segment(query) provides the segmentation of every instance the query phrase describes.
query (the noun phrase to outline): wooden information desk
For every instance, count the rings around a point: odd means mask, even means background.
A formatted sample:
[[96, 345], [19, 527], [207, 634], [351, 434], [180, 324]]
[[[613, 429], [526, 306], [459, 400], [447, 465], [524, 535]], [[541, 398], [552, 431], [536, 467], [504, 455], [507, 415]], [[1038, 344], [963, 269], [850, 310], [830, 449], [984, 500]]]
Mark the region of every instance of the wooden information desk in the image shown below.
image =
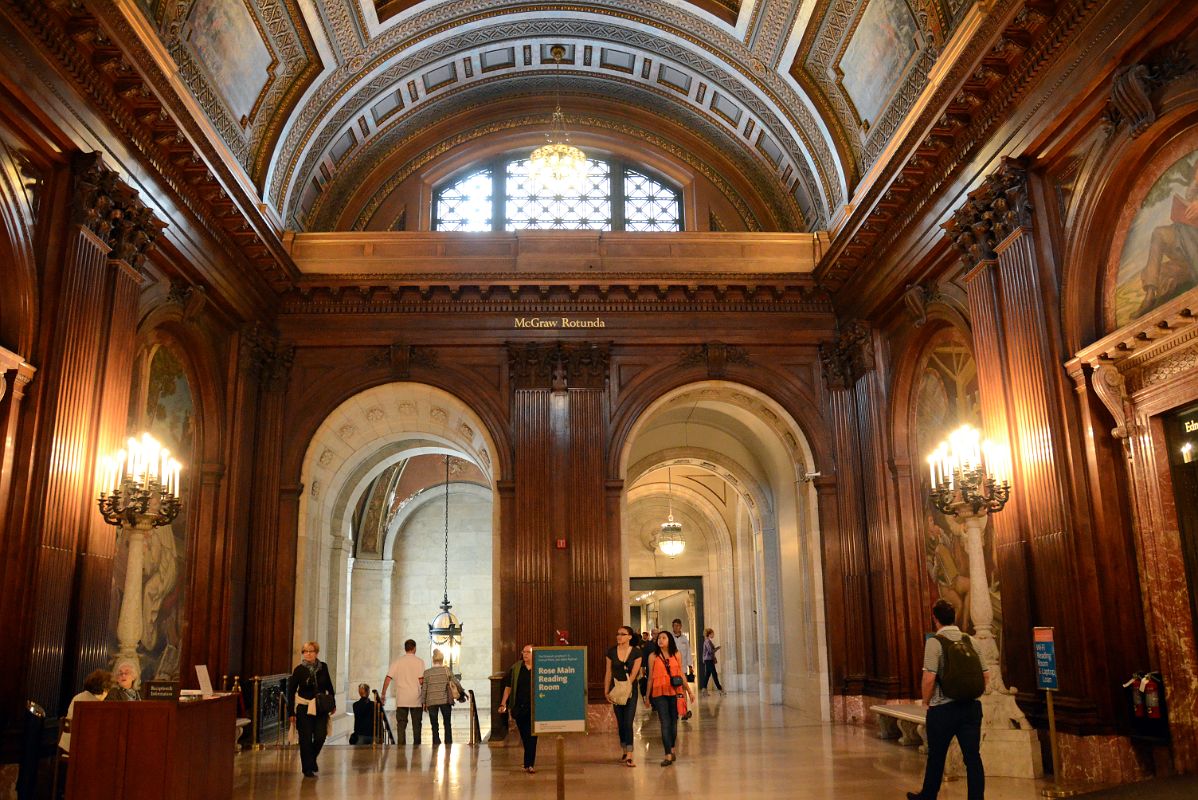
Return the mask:
[[237, 702], [235, 695], [182, 703], [160, 701], [76, 703], [71, 730], [71, 751], [67, 775], [67, 800], [223, 800], [232, 796], [235, 725]]

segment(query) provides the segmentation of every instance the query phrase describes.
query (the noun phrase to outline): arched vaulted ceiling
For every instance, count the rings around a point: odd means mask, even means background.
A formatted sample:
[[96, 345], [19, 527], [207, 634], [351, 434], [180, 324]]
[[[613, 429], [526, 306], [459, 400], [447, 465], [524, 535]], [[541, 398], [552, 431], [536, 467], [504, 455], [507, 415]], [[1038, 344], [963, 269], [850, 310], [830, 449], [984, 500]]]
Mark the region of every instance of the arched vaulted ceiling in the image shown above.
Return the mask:
[[[732, 203], [768, 209], [765, 226], [788, 230], [827, 228], [923, 88], [938, 50], [971, 3], [967, 0], [594, 0], [531, 3], [509, 0], [137, 0], [145, 27], [154, 28], [189, 91], [245, 173], [287, 227], [312, 230], [355, 224], [342, 205], [348, 197], [371, 197], [389, 177], [381, 165], [418, 163], [430, 150], [411, 134], [468, 118], [474, 139], [515, 128], [545, 129], [551, 91], [560, 90], [568, 122], [580, 142], [616, 131], [681, 164], [696, 140], [712, 154], [713, 170], [732, 171], [712, 178], [730, 196], [751, 185], [756, 197], [728, 197]], [[549, 50], [560, 43], [567, 54], [556, 68]]]

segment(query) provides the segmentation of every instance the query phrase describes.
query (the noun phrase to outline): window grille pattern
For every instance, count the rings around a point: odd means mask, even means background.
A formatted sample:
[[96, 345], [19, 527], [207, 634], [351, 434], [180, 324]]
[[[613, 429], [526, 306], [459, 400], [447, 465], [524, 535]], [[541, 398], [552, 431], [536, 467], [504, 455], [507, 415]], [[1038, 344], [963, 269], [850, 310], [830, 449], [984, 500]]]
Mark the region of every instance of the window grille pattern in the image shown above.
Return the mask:
[[624, 172], [625, 220], [625, 231], [677, 231], [681, 229], [681, 219], [679, 198], [678, 193], [647, 176], [626, 168]]
[[492, 227], [493, 203], [493, 181], [492, 170], [488, 168], [466, 176], [448, 185], [437, 194], [434, 212], [433, 229], [446, 231], [490, 231]]
[[683, 225], [680, 192], [642, 173], [625, 167], [618, 161], [588, 159], [589, 173], [586, 185], [578, 192], [566, 195], [549, 194], [530, 177], [528, 157], [517, 157], [465, 175], [438, 189], [433, 196], [432, 230], [455, 231], [581, 230], [682, 231]]
[[508, 162], [505, 230], [611, 230], [611, 201], [610, 166], [605, 162], [588, 159], [588, 178], [586, 184], [577, 194], [557, 195], [548, 193], [530, 178], [528, 158]]

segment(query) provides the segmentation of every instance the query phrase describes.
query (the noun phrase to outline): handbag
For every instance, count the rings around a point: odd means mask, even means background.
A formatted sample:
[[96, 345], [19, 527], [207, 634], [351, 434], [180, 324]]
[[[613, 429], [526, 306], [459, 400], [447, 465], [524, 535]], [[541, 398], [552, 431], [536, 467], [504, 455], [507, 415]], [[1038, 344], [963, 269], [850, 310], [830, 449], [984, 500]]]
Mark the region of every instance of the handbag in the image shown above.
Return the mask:
[[631, 697], [632, 688], [631, 681], [626, 679], [622, 680], [616, 680], [613, 681], [613, 685], [606, 698], [614, 705], [625, 705]]
[[321, 692], [316, 695], [315, 701], [317, 714], [330, 714], [335, 710], [336, 704], [336, 698], [332, 693], [326, 692]]
[[670, 685], [675, 688], [683, 687], [684, 682], [682, 675], [674, 675], [670, 667], [670, 657], [668, 656], [662, 659], [667, 673], [670, 677]]
[[449, 691], [452, 700], [459, 703], [467, 701], [468, 697], [464, 689], [456, 679], [451, 678], [449, 682]]

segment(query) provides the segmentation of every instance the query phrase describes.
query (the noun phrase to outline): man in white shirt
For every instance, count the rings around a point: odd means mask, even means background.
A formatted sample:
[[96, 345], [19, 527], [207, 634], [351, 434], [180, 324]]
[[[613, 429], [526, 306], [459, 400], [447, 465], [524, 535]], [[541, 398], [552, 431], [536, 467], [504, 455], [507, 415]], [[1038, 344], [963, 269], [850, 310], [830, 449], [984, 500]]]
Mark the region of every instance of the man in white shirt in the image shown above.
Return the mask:
[[410, 714], [412, 721], [413, 745], [420, 745], [423, 713], [420, 697], [421, 686], [425, 669], [424, 661], [415, 655], [416, 642], [409, 638], [404, 645], [405, 653], [394, 661], [389, 668], [382, 687], [381, 699], [385, 703], [390, 682], [395, 681], [396, 713], [397, 724], [395, 733], [399, 744], [405, 743], [407, 721]]
[[[691, 645], [688, 634], [684, 632], [681, 619], [674, 619], [672, 623], [672, 629], [685, 677], [689, 680], [693, 677], [692, 656]], [[689, 708], [681, 718], [684, 721], [689, 720], [693, 714]]]

